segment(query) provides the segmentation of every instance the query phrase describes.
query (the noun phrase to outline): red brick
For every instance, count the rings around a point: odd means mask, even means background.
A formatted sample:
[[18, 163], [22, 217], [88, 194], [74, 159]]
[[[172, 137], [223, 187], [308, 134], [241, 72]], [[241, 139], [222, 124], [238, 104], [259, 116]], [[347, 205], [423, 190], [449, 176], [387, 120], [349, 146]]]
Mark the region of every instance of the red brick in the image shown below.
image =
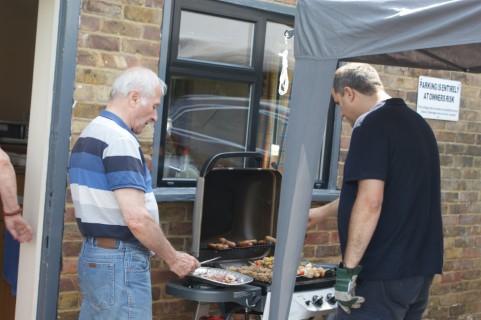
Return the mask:
[[141, 36], [142, 32], [142, 26], [136, 23], [131, 22], [122, 20], [110, 20], [105, 19], [101, 31], [107, 33], [115, 35], [126, 36], [131, 37], [135, 37], [137, 38]]
[[82, 6], [82, 10], [89, 13], [96, 14], [102, 16], [121, 18], [122, 14], [122, 7], [120, 4], [116, 4], [111, 2], [95, 0], [88, 1], [83, 1]]
[[117, 73], [99, 69], [95, 68], [78, 68], [76, 75], [76, 82], [81, 83], [93, 85], [101, 85], [110, 86], [113, 82], [117, 74]]
[[442, 280], [444, 282], [456, 282], [461, 280], [461, 272], [450, 272], [448, 273], [443, 273]]
[[63, 309], [59, 308], [59, 311], [56, 319], [59, 320], [78, 320], [79, 318], [79, 310], [73, 311], [60, 311]]
[[152, 301], [154, 302], [160, 300], [161, 296], [161, 289], [157, 286], [153, 285], [152, 288]]
[[316, 257], [326, 257], [339, 256], [340, 254], [340, 249], [339, 245], [332, 245], [326, 246], [328, 245], [324, 246], [318, 246], [316, 252]]
[[465, 313], [465, 305], [463, 304], [453, 304], [455, 305], [451, 305], [449, 309], [449, 315], [452, 316], [459, 316]]
[[192, 223], [188, 222], [172, 222], [174, 223], [169, 223], [168, 232], [169, 235], [179, 236], [180, 235], [191, 235], [192, 233]]
[[88, 51], [84, 50], [79, 50], [78, 53], [77, 59], [77, 63], [78, 65], [89, 66], [96, 66], [97, 64], [98, 58], [98, 54], [95, 52]]
[[145, 0], [145, 4], [147, 7], [158, 8], [163, 9], [164, 5], [164, 0]]
[[81, 298], [79, 293], [63, 293], [59, 295], [59, 296], [58, 302], [59, 308], [66, 309], [78, 309], [80, 306], [80, 302]]
[[89, 118], [93, 118], [97, 116], [101, 111], [105, 109], [105, 105], [93, 104], [78, 102], [72, 112], [75, 117], [88, 119]]
[[63, 258], [62, 261], [62, 271], [60, 271], [64, 274], [75, 274], [77, 273], [78, 259], [70, 258]]
[[64, 241], [67, 240], [80, 240], [83, 238], [82, 237], [78, 229], [78, 227], [76, 223], [68, 223], [64, 225]]
[[124, 38], [122, 41], [122, 52], [133, 54], [137, 54], [149, 56], [159, 56], [160, 48], [160, 44], [157, 42], [142, 40], [128, 39]]
[[329, 233], [325, 232], [311, 232], [307, 234], [305, 238], [305, 244], [324, 244], [329, 243]]
[[143, 27], [143, 35], [142, 37], [147, 40], [160, 41], [160, 26], [154, 25], [147, 25]]
[[[172, 300], [167, 302], [163, 302], [153, 303], [153, 307], [152, 307], [154, 315], [159, 315], [170, 316], [162, 319], [172, 319], [172, 316], [180, 313], [184, 313], [193, 312], [197, 303], [192, 301]], [[193, 319], [193, 316], [188, 318], [183, 319]], [[182, 318], [177, 318], [180, 319]]]
[[75, 216], [75, 212], [73, 207], [71, 206], [65, 208], [64, 219], [65, 222], [72, 222], [70, 223], [76, 222]]
[[92, 16], [88, 15], [81, 15], [80, 20], [80, 25], [79, 29], [83, 31], [95, 32], [100, 30], [101, 21], [99, 17]]
[[124, 9], [124, 15], [125, 19], [144, 23], [161, 25], [162, 17], [162, 11], [154, 8], [146, 8], [138, 6], [126, 5]]
[[76, 277], [62, 277], [60, 280], [59, 287], [59, 291], [65, 292], [68, 291], [77, 291], [79, 290], [79, 286], [78, 281]]
[[79, 34], [79, 38], [78, 43], [80, 48], [89, 48], [94, 49], [105, 50], [110, 52], [115, 51], [119, 51], [120, 47], [120, 43], [121, 39], [116, 37], [102, 35], [90, 34]]
[[77, 258], [79, 255], [82, 244], [82, 241], [64, 241], [62, 248], [63, 256], [66, 257], [73, 257]]
[[154, 284], [165, 283], [168, 281], [173, 280], [178, 278], [176, 274], [169, 270], [165, 269], [161, 270], [152, 270], [151, 273], [151, 282]]
[[477, 247], [479, 248], [465, 248], [464, 251], [464, 258], [481, 258], [481, 248]]

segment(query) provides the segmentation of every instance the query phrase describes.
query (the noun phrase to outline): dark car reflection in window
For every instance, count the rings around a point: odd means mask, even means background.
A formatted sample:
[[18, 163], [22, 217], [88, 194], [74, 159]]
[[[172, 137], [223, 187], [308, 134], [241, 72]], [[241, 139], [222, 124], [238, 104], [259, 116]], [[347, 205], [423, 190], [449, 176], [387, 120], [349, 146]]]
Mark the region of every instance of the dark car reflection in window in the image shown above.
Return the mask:
[[[244, 151], [248, 149], [247, 142], [248, 138], [249, 100], [244, 98], [204, 95], [197, 95], [193, 96], [185, 96], [172, 102], [169, 109], [164, 170], [164, 178], [194, 179], [198, 174], [203, 164], [209, 157], [222, 152]], [[277, 167], [281, 158], [281, 153], [272, 157], [271, 150], [282, 150], [285, 137], [289, 111], [287, 107], [264, 101], [261, 102], [257, 119], [258, 123], [256, 134], [256, 150], [264, 155], [265, 168], [272, 164]], [[229, 167], [241, 165], [242, 159], [222, 159], [218, 165]], [[189, 164], [187, 168], [181, 161], [182, 155], [186, 156], [188, 152]]]

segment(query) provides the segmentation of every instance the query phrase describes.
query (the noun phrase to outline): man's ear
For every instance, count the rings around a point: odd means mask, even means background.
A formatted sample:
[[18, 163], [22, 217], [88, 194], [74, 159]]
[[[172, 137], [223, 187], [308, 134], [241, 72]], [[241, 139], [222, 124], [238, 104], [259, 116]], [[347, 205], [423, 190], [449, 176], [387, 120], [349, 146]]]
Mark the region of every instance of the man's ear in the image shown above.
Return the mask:
[[140, 104], [140, 102], [141, 96], [139, 91], [137, 90], [134, 90], [130, 91], [128, 96], [130, 105], [135, 105]]
[[344, 97], [348, 99], [350, 101], [352, 101], [354, 98], [355, 93], [353, 89], [349, 87], [344, 87], [343, 89], [344, 95]]

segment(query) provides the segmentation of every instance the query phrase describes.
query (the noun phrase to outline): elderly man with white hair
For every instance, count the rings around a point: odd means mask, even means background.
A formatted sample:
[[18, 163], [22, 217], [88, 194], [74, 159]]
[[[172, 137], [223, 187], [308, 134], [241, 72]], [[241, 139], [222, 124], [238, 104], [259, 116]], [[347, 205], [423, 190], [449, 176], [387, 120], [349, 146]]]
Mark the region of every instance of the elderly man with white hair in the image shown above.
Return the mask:
[[171, 271], [182, 277], [199, 267], [199, 262], [191, 255], [175, 250], [166, 238], [160, 227], [158, 207], [152, 190], [150, 174], [135, 134], [140, 134], [147, 125], [157, 120], [157, 109], [166, 90], [166, 85], [155, 73], [148, 69], [139, 66], [125, 70], [113, 83], [107, 108], [86, 127], [75, 144], [70, 157], [69, 178], [77, 223], [84, 238], [78, 264], [78, 276], [83, 297], [79, 319], [152, 319], [152, 306], [150, 272], [150, 257], [154, 253], [167, 263]]

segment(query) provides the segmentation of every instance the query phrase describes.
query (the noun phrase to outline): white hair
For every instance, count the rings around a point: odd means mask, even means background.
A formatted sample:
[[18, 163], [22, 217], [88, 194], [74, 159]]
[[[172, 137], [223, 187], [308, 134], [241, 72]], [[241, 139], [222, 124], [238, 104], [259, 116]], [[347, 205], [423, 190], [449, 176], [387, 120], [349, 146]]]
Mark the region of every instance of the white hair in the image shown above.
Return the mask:
[[132, 67], [121, 73], [113, 82], [110, 94], [110, 98], [111, 100], [119, 96], [127, 96], [132, 90], [139, 90], [143, 98], [148, 98], [153, 96], [155, 91], [156, 86], [160, 85], [161, 91], [161, 95], [165, 95], [168, 86], [151, 70], [143, 67]]

